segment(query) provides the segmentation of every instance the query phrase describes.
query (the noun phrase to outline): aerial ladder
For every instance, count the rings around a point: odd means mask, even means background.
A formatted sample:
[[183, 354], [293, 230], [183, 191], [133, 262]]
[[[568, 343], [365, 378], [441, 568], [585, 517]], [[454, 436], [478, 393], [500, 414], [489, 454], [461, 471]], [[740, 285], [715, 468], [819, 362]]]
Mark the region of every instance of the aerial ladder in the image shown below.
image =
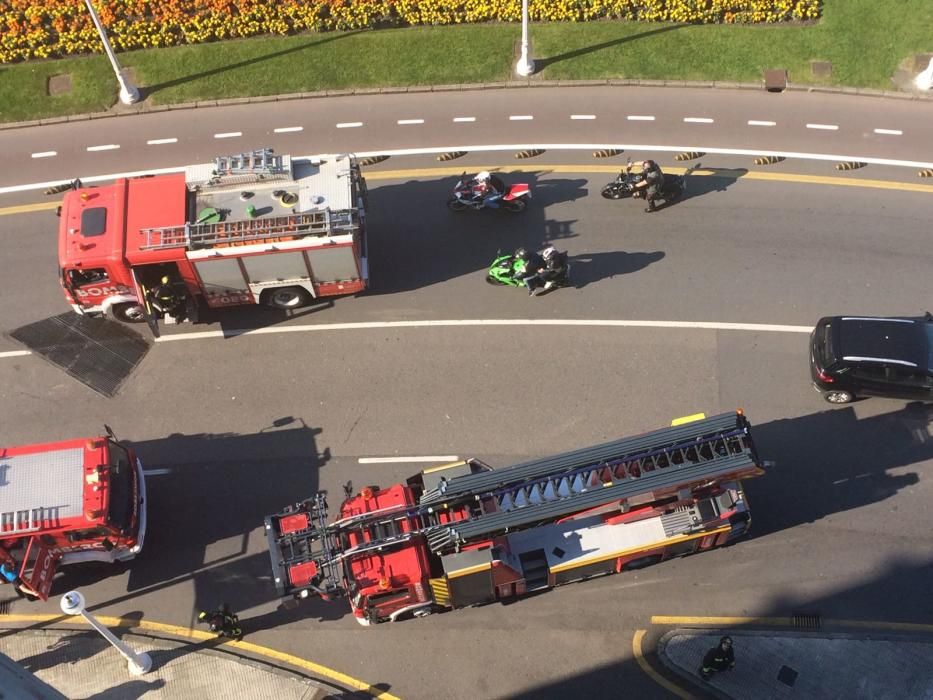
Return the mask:
[[441, 476], [429, 485], [426, 471], [408, 481], [417, 502], [348, 516], [327, 524], [327, 499], [321, 493], [264, 520], [278, 594], [305, 597], [310, 589], [325, 597], [341, 592], [346, 561], [368, 552], [390, 550], [422, 537], [431, 553], [440, 556], [458, 552], [468, 544], [553, 521], [614, 502], [623, 514], [634, 499], [640, 504], [683, 495], [723, 481], [739, 480], [764, 473], [744, 414], [740, 411], [700, 419], [640, 435], [495, 470], [475, 459], [449, 465], [457, 475]]

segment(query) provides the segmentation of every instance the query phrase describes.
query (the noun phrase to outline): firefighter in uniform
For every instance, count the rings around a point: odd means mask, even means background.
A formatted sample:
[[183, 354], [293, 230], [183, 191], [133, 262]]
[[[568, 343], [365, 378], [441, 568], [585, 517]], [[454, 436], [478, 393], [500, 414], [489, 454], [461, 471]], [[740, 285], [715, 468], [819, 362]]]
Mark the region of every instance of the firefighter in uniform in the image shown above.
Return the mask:
[[223, 603], [220, 609], [199, 613], [198, 618], [199, 623], [208, 624], [210, 631], [216, 633], [219, 638], [226, 637], [236, 640], [242, 639], [242, 629], [241, 629], [238, 616], [232, 613], [227, 603]]
[[164, 276], [160, 279], [160, 283], [150, 290], [150, 304], [165, 316], [169, 315], [176, 316], [180, 316], [181, 308], [183, 300], [177, 293], [175, 287], [168, 276]]
[[709, 680], [714, 673], [733, 669], [735, 666], [734, 654], [732, 646], [732, 639], [727, 636], [723, 636], [717, 646], [711, 649], [705, 654], [700, 672], [701, 677], [705, 680]]

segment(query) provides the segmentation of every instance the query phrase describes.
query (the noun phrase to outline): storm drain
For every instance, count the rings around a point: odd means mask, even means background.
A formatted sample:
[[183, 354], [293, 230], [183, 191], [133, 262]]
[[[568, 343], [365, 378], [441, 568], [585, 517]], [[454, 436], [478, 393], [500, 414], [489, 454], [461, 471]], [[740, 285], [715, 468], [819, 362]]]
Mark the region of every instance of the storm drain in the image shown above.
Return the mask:
[[821, 616], [817, 613], [796, 613], [792, 615], [793, 625], [796, 629], [815, 630], [821, 629]]
[[23, 326], [12, 331], [8, 335], [71, 376], [104, 396], [111, 397], [115, 395], [123, 381], [129, 376], [148, 351], [150, 344], [141, 336], [120, 323], [102, 318], [91, 318], [70, 312]]

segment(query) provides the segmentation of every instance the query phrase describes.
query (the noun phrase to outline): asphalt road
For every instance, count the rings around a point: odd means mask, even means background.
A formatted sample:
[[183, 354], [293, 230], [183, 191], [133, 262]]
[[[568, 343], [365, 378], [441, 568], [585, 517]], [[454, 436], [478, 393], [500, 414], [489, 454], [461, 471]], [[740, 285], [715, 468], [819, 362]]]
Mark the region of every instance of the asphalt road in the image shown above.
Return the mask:
[[[54, 592], [79, 586], [100, 612], [191, 625], [198, 609], [226, 600], [239, 610], [251, 640], [306, 657], [409, 698], [619, 696], [666, 697], [633, 662], [631, 636], [654, 615], [781, 615], [803, 610], [853, 619], [924, 622], [933, 616], [928, 590], [933, 453], [930, 409], [879, 399], [833, 409], [808, 386], [806, 333], [656, 328], [511, 326], [304, 331], [157, 343], [117, 397], [106, 400], [32, 356], [0, 358], [0, 416], [9, 445], [95, 433], [104, 421], [136, 446], [150, 470], [150, 536], [143, 556], [124, 571], [94, 568], [64, 574]], [[830, 313], [918, 313], [930, 305], [929, 194], [706, 178], [689, 199], [648, 218], [635, 202], [609, 202], [596, 195], [606, 176], [535, 173], [535, 200], [521, 218], [471, 212], [455, 216], [442, 206], [452, 178], [371, 181], [371, 294], [322, 305], [289, 319], [257, 309], [231, 313], [203, 327], [172, 330], [172, 334], [259, 326], [276, 329], [331, 322], [464, 319], [627, 319], [807, 325]], [[263, 516], [322, 488], [339, 495], [343, 483], [388, 485], [423, 466], [358, 463], [363, 456], [474, 455], [496, 466], [667, 425], [674, 416], [739, 408], [749, 413], [762, 457], [778, 462], [767, 476], [748, 482], [755, 536], [736, 546], [614, 577], [573, 585], [506, 606], [497, 605], [368, 629], [359, 627], [340, 603], [309, 602], [296, 613], [277, 613], [260, 524]], [[55, 281], [55, 218], [50, 212], [0, 217], [0, 235], [7, 248], [0, 288], [3, 331], [66, 310]], [[497, 250], [547, 241], [569, 250], [577, 286], [539, 298], [483, 284], [484, 268]], [[30, 612], [54, 611], [51, 604], [27, 606]], [[0, 352], [19, 348], [3, 338]]]

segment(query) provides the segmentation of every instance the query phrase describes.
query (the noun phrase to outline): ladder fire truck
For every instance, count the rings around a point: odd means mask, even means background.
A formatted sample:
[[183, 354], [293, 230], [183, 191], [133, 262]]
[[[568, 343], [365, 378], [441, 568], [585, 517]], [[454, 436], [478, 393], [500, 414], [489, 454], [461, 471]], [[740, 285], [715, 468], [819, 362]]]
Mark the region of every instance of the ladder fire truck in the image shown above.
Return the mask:
[[365, 625], [502, 600], [578, 580], [638, 568], [673, 557], [722, 546], [747, 533], [751, 518], [740, 480], [763, 474], [767, 465], [758, 459], [747, 419], [741, 410], [708, 418], [701, 414], [672, 422], [672, 427], [494, 471], [479, 460], [470, 459], [423, 471], [403, 483], [384, 489], [368, 486], [342, 503], [339, 520], [327, 524], [327, 501], [323, 492], [264, 520], [275, 585], [280, 596], [296, 598], [346, 596], [357, 621]]
[[214, 163], [186, 167], [184, 172], [122, 179], [103, 187], [83, 187], [76, 181], [62, 202], [59, 241], [60, 283], [71, 306], [78, 314], [107, 315], [128, 322], [165, 318], [194, 318], [201, 303], [211, 308], [260, 303], [287, 309], [299, 307], [314, 298], [363, 292], [368, 280], [364, 204], [367, 190], [357, 162], [352, 156], [330, 156], [298, 161], [265, 149], [234, 156], [216, 158]]
[[86, 562], [114, 562], [131, 560], [141, 551], [146, 533], [146, 491], [142, 465], [131, 449], [119, 443], [107, 427], [107, 436], [6, 448], [0, 448], [0, 565], [5, 563], [18, 575], [20, 591], [46, 600], [57, 566]]

